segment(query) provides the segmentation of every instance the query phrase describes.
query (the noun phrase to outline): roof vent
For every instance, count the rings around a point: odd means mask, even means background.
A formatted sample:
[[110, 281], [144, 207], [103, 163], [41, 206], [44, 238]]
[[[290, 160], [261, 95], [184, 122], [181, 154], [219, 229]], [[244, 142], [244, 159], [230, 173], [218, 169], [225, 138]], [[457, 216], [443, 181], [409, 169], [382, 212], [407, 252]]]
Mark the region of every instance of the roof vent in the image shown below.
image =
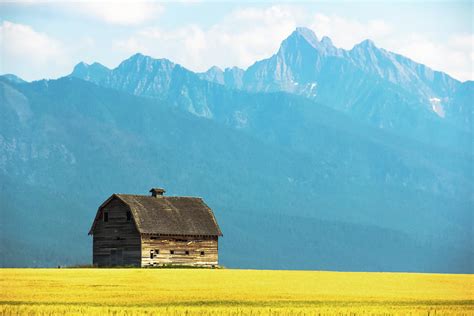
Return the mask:
[[154, 197], [156, 197], [163, 196], [166, 191], [164, 189], [160, 188], [153, 188], [148, 191], [152, 193], [150, 194]]

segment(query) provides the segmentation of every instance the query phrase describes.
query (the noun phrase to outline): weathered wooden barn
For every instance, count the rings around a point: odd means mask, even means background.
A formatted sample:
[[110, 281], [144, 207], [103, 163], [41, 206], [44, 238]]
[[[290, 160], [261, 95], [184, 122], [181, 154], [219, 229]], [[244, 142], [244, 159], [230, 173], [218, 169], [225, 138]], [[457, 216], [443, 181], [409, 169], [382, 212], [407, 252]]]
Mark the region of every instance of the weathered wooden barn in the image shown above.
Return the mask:
[[201, 198], [164, 196], [165, 190], [158, 188], [153, 188], [150, 195], [113, 194], [99, 207], [89, 233], [93, 238], [93, 264], [100, 267], [107, 266], [134, 266], [141, 267], [165, 265], [169, 264], [203, 266], [218, 266], [218, 239], [222, 234], [212, 211]]

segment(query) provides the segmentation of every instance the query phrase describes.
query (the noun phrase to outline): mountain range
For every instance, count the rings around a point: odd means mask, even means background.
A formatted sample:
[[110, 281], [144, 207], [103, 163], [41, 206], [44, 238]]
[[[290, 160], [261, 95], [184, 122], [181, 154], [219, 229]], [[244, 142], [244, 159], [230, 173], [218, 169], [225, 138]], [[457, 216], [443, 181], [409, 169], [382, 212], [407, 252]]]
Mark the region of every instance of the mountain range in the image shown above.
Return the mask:
[[76, 66], [71, 75], [103, 86], [122, 90], [136, 95], [163, 98], [200, 116], [211, 118], [217, 115], [217, 101], [212, 99], [215, 93], [225, 94], [226, 89], [219, 89], [198, 79], [218, 84], [230, 89], [251, 92], [285, 92], [302, 96], [335, 109], [372, 125], [427, 142], [449, 146], [455, 145], [464, 146], [469, 143], [468, 135], [472, 130], [473, 108], [469, 101], [474, 97], [473, 82], [460, 82], [441, 72], [434, 71], [405, 57], [378, 48], [369, 40], [364, 41], [348, 51], [335, 47], [326, 36], [320, 42], [312, 31], [306, 28], [297, 28], [282, 44], [277, 53], [269, 58], [257, 62], [244, 71], [235, 67], [224, 70], [214, 67], [203, 73], [194, 73], [166, 59], [155, 59], [139, 54], [133, 56], [112, 70], [97, 63], [90, 65], [82, 63]]
[[[49, 266], [90, 262], [91, 253], [87, 230], [98, 205], [113, 192], [143, 194], [152, 186], [164, 186], [170, 194], [202, 196], [214, 210], [224, 233], [221, 250], [221, 263], [232, 267], [391, 271], [472, 272], [473, 155], [472, 127], [474, 83], [461, 82], [402, 56], [377, 47], [369, 39], [346, 51], [335, 47], [327, 36], [320, 40], [308, 28], [297, 28], [282, 44], [275, 55], [255, 63], [247, 69], [214, 67], [203, 73], [196, 73], [168, 60], [135, 54], [112, 70], [98, 63], [79, 63], [68, 76], [55, 80], [42, 80], [28, 83], [13, 75], [1, 77], [0, 175], [2, 180], [2, 266]], [[64, 256], [63, 248], [71, 250]]]

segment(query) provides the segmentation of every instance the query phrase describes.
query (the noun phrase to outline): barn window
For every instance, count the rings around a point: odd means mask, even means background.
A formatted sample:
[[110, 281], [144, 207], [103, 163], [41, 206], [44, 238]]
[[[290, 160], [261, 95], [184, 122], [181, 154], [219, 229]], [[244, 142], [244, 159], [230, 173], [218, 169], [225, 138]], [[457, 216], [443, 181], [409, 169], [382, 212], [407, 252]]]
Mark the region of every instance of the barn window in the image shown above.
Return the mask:
[[154, 251], [157, 256], [160, 252], [159, 249], [155, 249], [155, 251]]
[[185, 253], [187, 255], [189, 255], [189, 251], [186, 250]]
[[128, 210], [126, 214], [127, 220], [127, 221], [131, 221], [131, 212], [129, 211]]
[[200, 253], [201, 256], [204, 256], [205, 254], [204, 250], [203, 252], [202, 250]]
[[150, 250], [150, 259], [153, 259], [154, 257], [154, 251], [152, 250]]
[[104, 222], [108, 222], [109, 218], [108, 214], [109, 216], [108, 212], [104, 212], [104, 214], [103, 218]]
[[174, 250], [170, 250], [170, 254], [174, 254]]

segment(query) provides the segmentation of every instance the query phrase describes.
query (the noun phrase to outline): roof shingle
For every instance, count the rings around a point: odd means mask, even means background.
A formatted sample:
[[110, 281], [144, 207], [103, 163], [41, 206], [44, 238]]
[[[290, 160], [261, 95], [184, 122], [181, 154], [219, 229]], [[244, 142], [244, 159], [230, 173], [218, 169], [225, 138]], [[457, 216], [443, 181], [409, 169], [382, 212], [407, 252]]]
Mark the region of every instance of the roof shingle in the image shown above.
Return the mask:
[[195, 235], [222, 236], [222, 233], [217, 223], [212, 211], [204, 202], [201, 198], [191, 197], [178, 197], [158, 196], [158, 197], [139, 195], [118, 194], [114, 194], [111, 198], [115, 196], [129, 206], [137, 226], [138, 231], [143, 234], [183, 235]]

